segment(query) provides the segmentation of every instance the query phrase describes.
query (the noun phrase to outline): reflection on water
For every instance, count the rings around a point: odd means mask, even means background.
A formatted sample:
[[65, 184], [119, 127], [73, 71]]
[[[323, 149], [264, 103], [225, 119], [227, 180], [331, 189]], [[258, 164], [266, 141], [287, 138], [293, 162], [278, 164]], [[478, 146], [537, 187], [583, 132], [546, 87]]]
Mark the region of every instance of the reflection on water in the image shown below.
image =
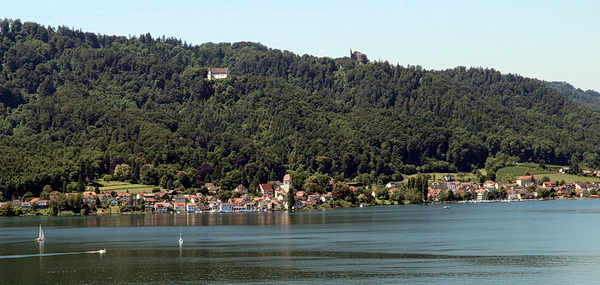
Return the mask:
[[[600, 200], [453, 205], [448, 211], [436, 206], [395, 206], [274, 213], [254, 213], [102, 216], [98, 217], [8, 218], [0, 219], [0, 274], [8, 284], [70, 283], [204, 283], [243, 284], [251, 282], [282, 283], [374, 283], [378, 284], [401, 283], [449, 284], [454, 283], [594, 283], [600, 275], [597, 269], [600, 259], [600, 249], [591, 246], [600, 232]], [[32, 242], [40, 222], [45, 227], [46, 243]], [[107, 248], [107, 254], [97, 254], [99, 248]], [[185, 240], [184, 244], [177, 243], [181, 232]]]

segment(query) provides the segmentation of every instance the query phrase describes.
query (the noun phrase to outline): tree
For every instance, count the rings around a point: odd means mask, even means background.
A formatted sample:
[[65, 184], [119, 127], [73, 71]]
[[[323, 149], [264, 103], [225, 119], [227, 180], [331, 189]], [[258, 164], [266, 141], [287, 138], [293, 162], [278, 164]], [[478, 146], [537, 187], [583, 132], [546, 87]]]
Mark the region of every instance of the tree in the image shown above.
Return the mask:
[[158, 185], [160, 177], [158, 176], [158, 172], [155, 167], [151, 164], [146, 164], [141, 167], [140, 172], [140, 183], [148, 185]]
[[541, 188], [543, 189], [539, 189], [537, 193], [538, 193], [538, 198], [546, 198], [550, 197], [550, 191], [547, 189]]
[[569, 168], [569, 173], [572, 174], [577, 175], [581, 173], [581, 170], [578, 163], [576, 162], [575, 162], [571, 164]]
[[205, 163], [204, 163], [197, 167], [197, 184], [199, 185], [203, 185], [207, 182], [210, 182], [210, 177], [209, 179], [210, 174], [214, 173], [214, 168], [211, 164]]
[[311, 194], [317, 192], [324, 194], [324, 193], [328, 192], [329, 181], [331, 180], [331, 177], [327, 175], [318, 173], [316, 173], [304, 179], [304, 184], [302, 188], [305, 191], [309, 194]]
[[121, 181], [126, 181], [130, 179], [131, 179], [131, 175], [132, 167], [127, 164], [123, 163], [115, 166], [114, 175], [115, 179]]
[[389, 192], [387, 188], [383, 187], [379, 187], [375, 192], [377, 197], [377, 199], [382, 200], [388, 200], [389, 198]]
[[334, 188], [332, 192], [331, 191], [332, 197], [333, 199], [342, 200], [346, 199], [347, 197], [352, 196], [352, 192], [349, 188], [345, 183], [337, 182], [334, 186]]
[[50, 185], [45, 185], [43, 188], [42, 192], [40, 194], [40, 198], [46, 200], [50, 197], [49, 196], [53, 191], [52, 186]]
[[287, 202], [288, 210], [290, 210], [294, 208], [295, 204], [295, 192], [293, 187], [292, 186], [289, 190], [289, 191], [287, 194]]

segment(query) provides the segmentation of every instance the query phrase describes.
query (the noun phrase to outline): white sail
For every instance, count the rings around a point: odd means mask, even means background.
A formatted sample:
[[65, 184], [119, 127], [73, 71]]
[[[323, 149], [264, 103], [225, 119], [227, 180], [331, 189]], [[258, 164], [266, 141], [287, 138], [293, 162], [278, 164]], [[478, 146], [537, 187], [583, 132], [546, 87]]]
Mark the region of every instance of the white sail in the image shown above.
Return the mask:
[[45, 237], [44, 238], [44, 233], [42, 227], [42, 226], [40, 223], [38, 237], [34, 240], [39, 241], [44, 241]]

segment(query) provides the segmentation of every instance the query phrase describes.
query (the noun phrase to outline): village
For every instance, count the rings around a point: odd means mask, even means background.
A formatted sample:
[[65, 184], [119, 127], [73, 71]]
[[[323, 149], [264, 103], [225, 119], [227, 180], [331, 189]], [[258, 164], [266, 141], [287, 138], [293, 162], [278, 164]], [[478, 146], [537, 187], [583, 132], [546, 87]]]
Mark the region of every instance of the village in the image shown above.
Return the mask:
[[[347, 206], [364, 206], [380, 204], [399, 204], [403, 201], [394, 201], [394, 198], [407, 192], [407, 181], [388, 182], [384, 187], [375, 187], [356, 182], [346, 182], [348, 195], [342, 197], [332, 191], [327, 193], [294, 191], [292, 185], [292, 175], [286, 174], [281, 181], [272, 181], [259, 185], [258, 195], [253, 195], [245, 185], [238, 185], [233, 191], [235, 195], [228, 199], [219, 199], [220, 188], [211, 183], [205, 183], [206, 193], [184, 194], [173, 190], [148, 193], [136, 193], [109, 191], [98, 193], [90, 186], [82, 193], [53, 194], [44, 199], [40, 197], [20, 200], [16, 199], [6, 202], [0, 202], [0, 210], [6, 211], [11, 210], [17, 215], [40, 214], [53, 208], [70, 210], [75, 214], [111, 214], [131, 212], [146, 213], [214, 213], [273, 211], [295, 210], [331, 207], [330, 203], [339, 199], [345, 199]], [[456, 181], [454, 174], [443, 175], [443, 180], [428, 183], [427, 191], [423, 195], [423, 203], [456, 202], [505, 202], [544, 199], [599, 198], [600, 182], [589, 183], [576, 181], [571, 183], [552, 182], [530, 175], [525, 175], [517, 178], [515, 183], [507, 183], [488, 180], [482, 183]], [[293, 201], [289, 196], [291, 192], [293, 196]]]

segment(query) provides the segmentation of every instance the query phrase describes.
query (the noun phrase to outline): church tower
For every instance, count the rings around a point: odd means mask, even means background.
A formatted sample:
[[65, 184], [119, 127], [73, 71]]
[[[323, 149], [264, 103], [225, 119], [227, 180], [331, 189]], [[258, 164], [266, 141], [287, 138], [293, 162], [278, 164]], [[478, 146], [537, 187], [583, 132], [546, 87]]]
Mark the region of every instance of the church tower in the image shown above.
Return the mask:
[[285, 174], [285, 175], [283, 179], [283, 183], [282, 187], [287, 195], [288, 192], [289, 193], [292, 181], [292, 178], [290, 174]]

